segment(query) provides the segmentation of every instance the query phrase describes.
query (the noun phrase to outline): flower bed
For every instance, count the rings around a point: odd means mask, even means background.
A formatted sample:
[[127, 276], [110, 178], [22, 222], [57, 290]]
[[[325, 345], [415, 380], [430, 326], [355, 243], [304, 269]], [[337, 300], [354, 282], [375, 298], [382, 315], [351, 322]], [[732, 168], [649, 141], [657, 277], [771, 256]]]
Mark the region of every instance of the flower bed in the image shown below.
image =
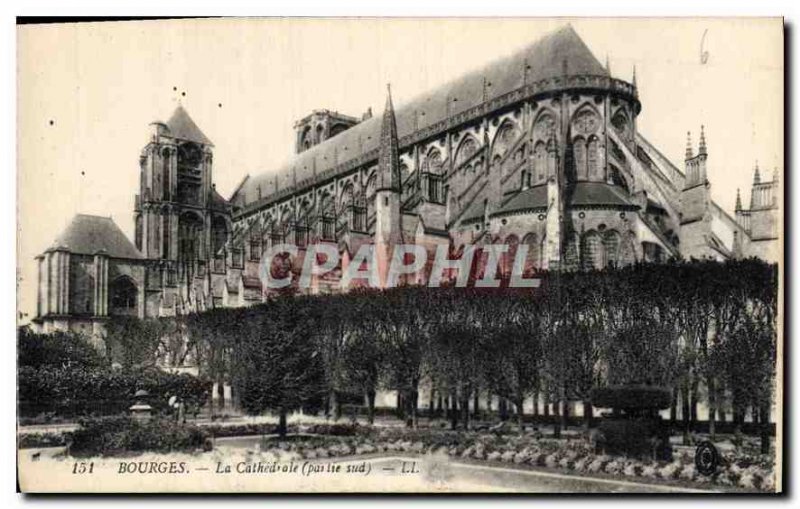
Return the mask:
[[554, 469], [579, 474], [624, 477], [645, 482], [666, 482], [709, 488], [717, 487], [769, 492], [775, 489], [773, 461], [770, 456], [745, 456], [723, 455], [723, 461], [716, 473], [708, 478], [695, 470], [693, 453], [676, 453], [672, 461], [656, 461], [596, 454], [592, 445], [584, 440], [560, 440], [540, 438], [533, 434], [517, 435], [505, 435], [471, 432], [390, 429], [367, 431], [346, 437], [316, 437], [291, 441], [269, 441], [264, 443], [262, 453], [287, 454], [294, 458], [308, 459], [380, 453], [445, 454], [455, 459], [480, 460], [489, 462]]

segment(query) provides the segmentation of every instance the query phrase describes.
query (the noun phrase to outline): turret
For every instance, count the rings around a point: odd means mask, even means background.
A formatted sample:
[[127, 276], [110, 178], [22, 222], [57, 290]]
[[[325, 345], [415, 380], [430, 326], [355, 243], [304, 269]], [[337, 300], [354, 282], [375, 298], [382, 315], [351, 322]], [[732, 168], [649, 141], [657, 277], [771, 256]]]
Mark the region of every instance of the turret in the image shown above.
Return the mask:
[[400, 190], [399, 141], [397, 135], [396, 119], [392, 102], [390, 88], [387, 84], [387, 97], [385, 109], [383, 114], [379, 148], [375, 203], [376, 218], [375, 227], [375, 245], [378, 268], [381, 284], [385, 284], [391, 255], [392, 247], [401, 241], [400, 222]]

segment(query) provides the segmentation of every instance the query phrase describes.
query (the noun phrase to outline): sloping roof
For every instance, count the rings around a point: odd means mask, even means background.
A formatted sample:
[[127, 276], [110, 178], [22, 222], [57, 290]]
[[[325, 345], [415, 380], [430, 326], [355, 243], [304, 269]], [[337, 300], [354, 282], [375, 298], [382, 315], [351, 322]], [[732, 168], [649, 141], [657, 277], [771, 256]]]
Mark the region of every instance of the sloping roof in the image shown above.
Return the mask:
[[128, 239], [111, 218], [82, 214], [77, 214], [66, 229], [57, 237], [52, 247], [64, 247], [75, 253], [92, 255], [99, 251], [104, 250], [110, 257], [121, 258], [143, 259], [144, 257]]
[[[528, 83], [564, 75], [564, 61], [568, 75], [582, 74], [608, 76], [608, 72], [594, 56], [572, 27], [568, 25], [513, 54], [495, 61], [414, 99], [395, 109], [398, 137], [403, 137], [414, 132], [416, 127], [421, 129], [453, 116], [484, 102], [484, 79], [492, 85], [487, 92], [490, 99], [512, 91], [524, 85], [526, 65]], [[378, 147], [381, 127], [381, 116], [375, 116], [299, 154], [275, 171], [266, 172], [248, 179], [237, 193], [244, 195], [244, 204], [257, 201], [259, 187], [264, 197], [315, 175]]]
[[[571, 197], [567, 206], [620, 206], [627, 207], [636, 205], [625, 196], [625, 192], [622, 188], [601, 182], [579, 182], [574, 185]], [[504, 214], [542, 209], [546, 209], [548, 205], [546, 183], [518, 192], [512, 196], [497, 210], [496, 214]], [[472, 210], [465, 214], [464, 221], [480, 216], [478, 209]]]
[[203, 133], [190, 117], [181, 104], [175, 110], [166, 124], [170, 135], [176, 138], [201, 144], [213, 146], [213, 144]]
[[580, 182], [575, 184], [571, 199], [570, 198], [569, 205], [574, 206], [598, 206], [602, 205], [621, 206], [636, 206], [626, 195], [623, 188], [605, 183], [597, 182]]
[[498, 211], [498, 213], [508, 213], [536, 209], [547, 208], [547, 190], [546, 185], [540, 185], [519, 192], [509, 199]]

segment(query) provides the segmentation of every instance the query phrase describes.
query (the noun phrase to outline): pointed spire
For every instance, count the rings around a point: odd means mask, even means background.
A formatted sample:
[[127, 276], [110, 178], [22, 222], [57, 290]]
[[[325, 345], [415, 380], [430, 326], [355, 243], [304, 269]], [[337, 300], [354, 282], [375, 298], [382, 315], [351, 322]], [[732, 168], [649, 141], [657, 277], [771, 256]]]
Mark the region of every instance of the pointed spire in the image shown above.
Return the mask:
[[633, 65], [632, 82], [632, 83], [635, 88], [637, 84], [636, 71], [636, 66], [635, 64]]
[[383, 114], [379, 150], [378, 185], [376, 190], [385, 189], [389, 189], [399, 191], [400, 187], [399, 168], [399, 143], [397, 133], [396, 119], [392, 101], [390, 84], [387, 84], [387, 96], [385, 110]]
[[736, 200], [735, 211], [738, 212], [742, 210], [742, 205], [740, 193], [740, 189], [738, 187], [737, 189]]
[[761, 182], [760, 169], [759, 171], [758, 161], [756, 160], [754, 172], [754, 184], [760, 184]]
[[685, 159], [691, 159], [693, 156], [693, 151], [691, 139], [691, 132], [687, 130], [687, 142], [685, 155]]
[[707, 155], [707, 149], [704, 130], [704, 125], [701, 125], [701, 129], [699, 147], [699, 154], [703, 155]]

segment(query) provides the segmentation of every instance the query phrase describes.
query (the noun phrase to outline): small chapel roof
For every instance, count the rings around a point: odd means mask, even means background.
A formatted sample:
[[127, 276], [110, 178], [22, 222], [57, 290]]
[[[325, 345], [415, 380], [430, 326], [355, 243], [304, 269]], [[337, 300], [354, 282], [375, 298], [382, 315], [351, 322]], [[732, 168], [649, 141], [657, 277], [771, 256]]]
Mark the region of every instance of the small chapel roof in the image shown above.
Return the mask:
[[[418, 130], [447, 119], [483, 103], [485, 99], [485, 84], [490, 83], [489, 99], [500, 96], [529, 83], [560, 76], [566, 71], [568, 75], [586, 75], [609, 76], [608, 72], [594, 56], [572, 27], [567, 25], [509, 56], [496, 60], [477, 70], [467, 73], [452, 81], [419, 96], [395, 108], [398, 138], [402, 138]], [[298, 154], [277, 170], [264, 172], [246, 180], [232, 198], [243, 196], [245, 205], [259, 200], [259, 189], [265, 198], [296, 183], [301, 187], [305, 181], [346, 161], [378, 148], [382, 121], [381, 116], [376, 116], [359, 123], [343, 132]]]
[[144, 257], [128, 239], [122, 231], [110, 217], [106, 217], [83, 214], [77, 214], [63, 232], [57, 238], [51, 248], [66, 248], [72, 253], [92, 255], [103, 250], [110, 257], [115, 258], [144, 259]]
[[198, 127], [181, 104], [175, 110], [166, 124], [171, 136], [182, 140], [189, 141], [205, 145], [213, 146], [213, 144]]

